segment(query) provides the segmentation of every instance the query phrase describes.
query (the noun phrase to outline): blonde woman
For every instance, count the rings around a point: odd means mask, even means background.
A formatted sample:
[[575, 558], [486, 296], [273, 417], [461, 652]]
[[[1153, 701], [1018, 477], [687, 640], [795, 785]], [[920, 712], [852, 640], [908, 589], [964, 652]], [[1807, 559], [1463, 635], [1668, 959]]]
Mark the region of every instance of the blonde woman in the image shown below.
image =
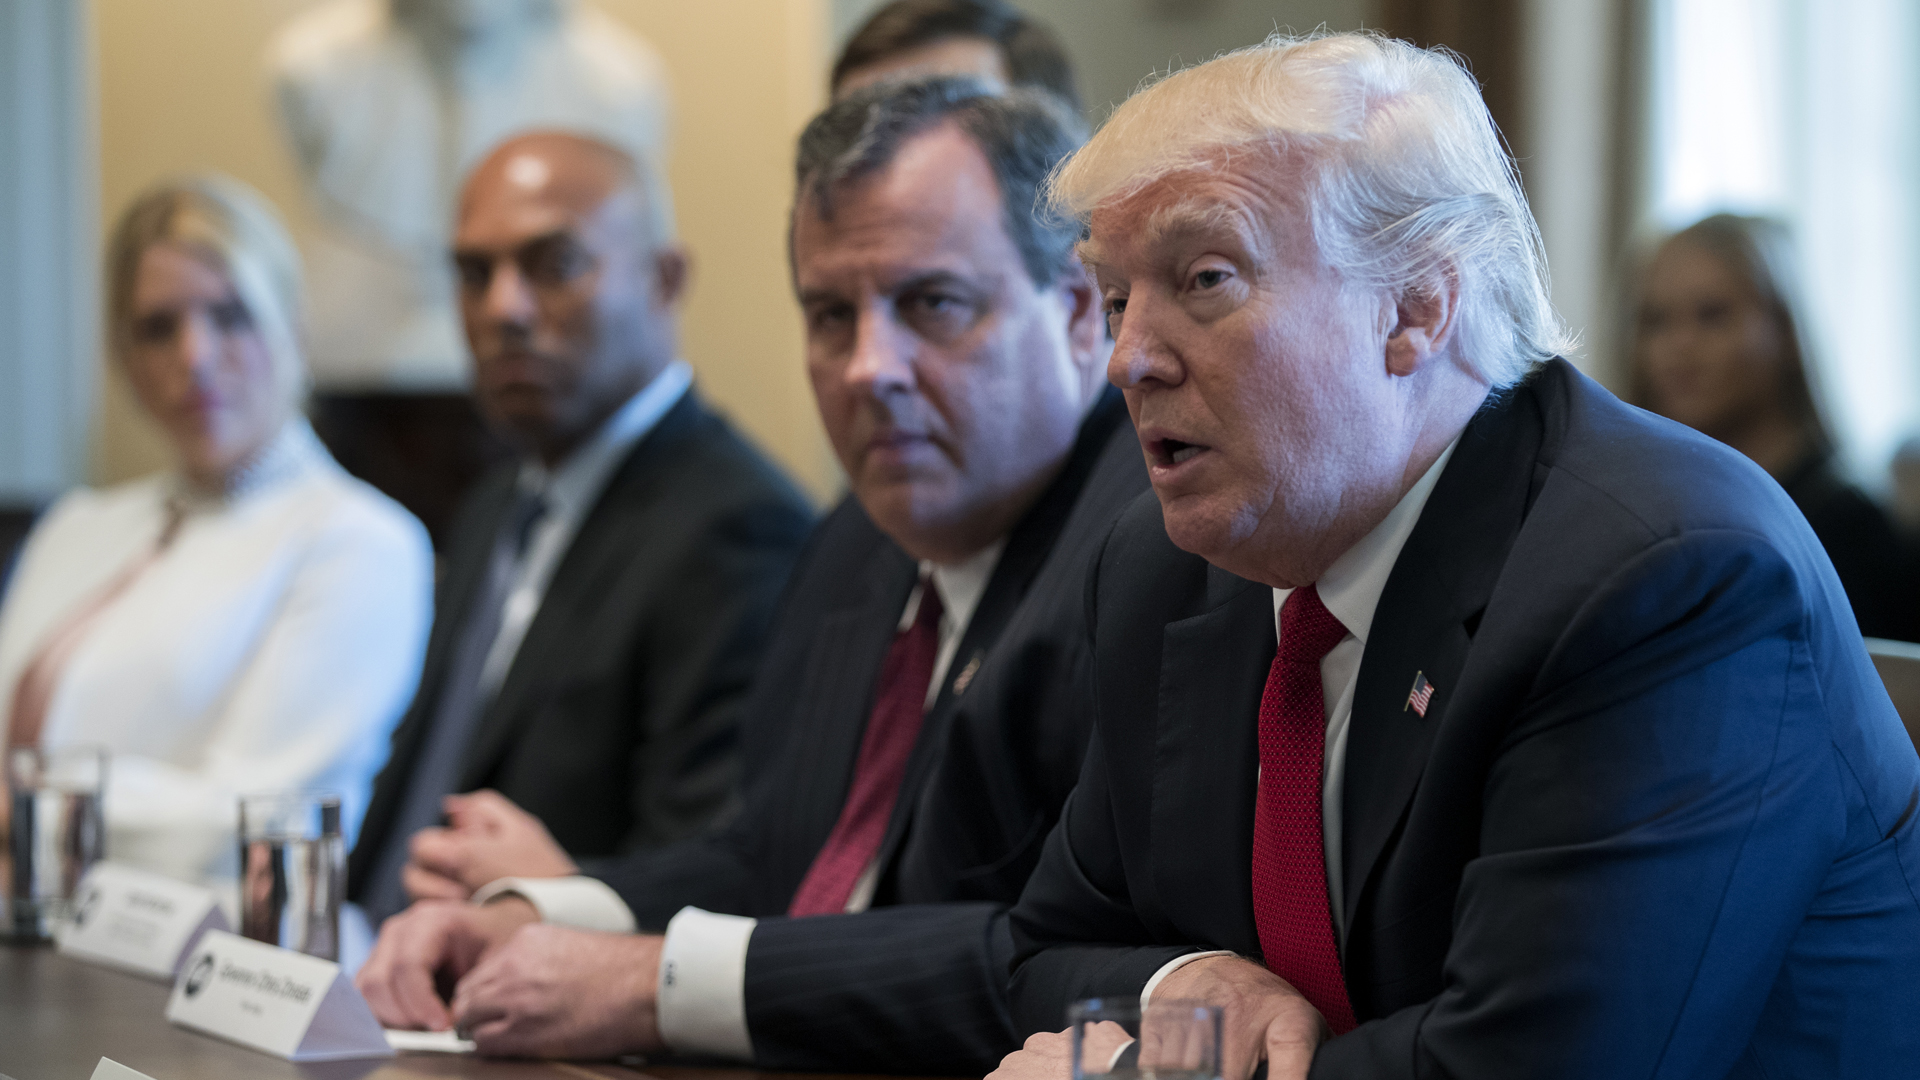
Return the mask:
[[229, 880], [234, 873], [236, 796], [243, 792], [296, 788], [341, 792], [350, 830], [356, 826], [391, 727], [412, 695], [430, 615], [431, 555], [424, 530], [406, 511], [339, 469], [299, 411], [307, 383], [298, 345], [298, 255], [269, 206], [251, 188], [212, 176], [170, 183], [143, 194], [125, 213], [111, 238], [106, 261], [109, 351], [175, 453], [172, 469], [113, 488], [74, 490], [51, 507], [31, 533], [0, 611], [0, 727], [6, 746], [100, 744], [112, 752], [105, 805], [108, 857], [186, 879]]
[[1693, 428], [1739, 450], [1767, 471], [1794, 501], [1825, 548], [1866, 635], [1920, 641], [1914, 582], [1899, 535], [1884, 511], [1843, 477], [1836, 464], [1833, 438], [1818, 406], [1814, 364], [1790, 236], [1783, 223], [1764, 217], [1714, 214], [1668, 237], [1655, 250], [1639, 283], [1632, 341], [1630, 401]]

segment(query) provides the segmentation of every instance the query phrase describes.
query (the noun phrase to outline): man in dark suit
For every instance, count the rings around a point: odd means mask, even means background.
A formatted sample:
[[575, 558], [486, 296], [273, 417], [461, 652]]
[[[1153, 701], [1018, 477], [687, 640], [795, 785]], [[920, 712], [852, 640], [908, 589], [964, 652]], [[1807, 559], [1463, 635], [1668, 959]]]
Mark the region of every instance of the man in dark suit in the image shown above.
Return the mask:
[[[1101, 379], [1106, 348], [1096, 298], [1071, 250], [1078, 227], [1027, 212], [1049, 167], [1079, 143], [1078, 124], [1043, 94], [997, 96], [971, 80], [947, 80], [854, 95], [817, 118], [801, 139], [792, 250], [816, 399], [853, 491], [813, 539], [785, 599], [748, 709], [746, 809], [728, 828], [667, 850], [585, 866], [592, 879], [525, 879], [573, 871], [531, 823], [499, 800], [474, 799], [458, 828], [422, 838], [418, 868], [478, 887], [484, 906], [423, 903], [390, 923], [358, 981], [386, 1024], [440, 1028], [457, 1019], [488, 1052], [586, 1056], [668, 1050], [794, 1069], [979, 1074], [1019, 1043], [1003, 993], [1012, 944], [1004, 920], [1078, 771], [1088, 729], [1083, 587], [1092, 552], [1121, 507], [1145, 489], [1144, 469], [1117, 393]], [[647, 935], [618, 936], [524, 924], [538, 918]], [[450, 1013], [434, 994], [434, 974], [461, 978]]]
[[[1270, 1077], [1895, 1077], [1920, 1061], [1920, 772], [1818, 543], [1779, 488], [1737, 453], [1620, 403], [1560, 359], [1537, 233], [1471, 78], [1449, 58], [1371, 36], [1271, 41], [1173, 76], [1128, 102], [1054, 180], [1057, 206], [1091, 221], [1086, 246], [1117, 336], [1109, 376], [1127, 394], [1157, 498], [1135, 502], [1104, 544], [1089, 591], [1097, 721], [1086, 769], [1014, 913], [1016, 1015], [1028, 1030], [1059, 1028], [1068, 1002], [1089, 997], [1201, 1000], [1225, 1006], [1224, 1076], [1244, 1080], [1263, 1059]], [[1039, 1034], [996, 1077], [1067, 1076], [1068, 1040]], [[1143, 1069], [1166, 1068], [1149, 1039], [1122, 1052]]]
[[460, 202], [455, 254], [479, 408], [493, 428], [522, 448], [526, 458], [483, 479], [457, 519], [418, 696], [396, 732], [349, 866], [350, 893], [377, 921], [406, 905], [405, 886], [433, 888], [430, 877], [403, 882], [409, 839], [420, 828], [439, 824], [445, 796], [484, 787], [500, 791], [537, 816], [568, 851], [585, 858], [656, 847], [702, 831], [726, 805], [737, 781], [739, 712], [781, 589], [810, 525], [810, 509], [775, 467], [701, 404], [678, 352], [677, 311], [687, 265], [645, 171], [614, 148], [573, 135], [536, 133], [509, 140], [474, 169]]

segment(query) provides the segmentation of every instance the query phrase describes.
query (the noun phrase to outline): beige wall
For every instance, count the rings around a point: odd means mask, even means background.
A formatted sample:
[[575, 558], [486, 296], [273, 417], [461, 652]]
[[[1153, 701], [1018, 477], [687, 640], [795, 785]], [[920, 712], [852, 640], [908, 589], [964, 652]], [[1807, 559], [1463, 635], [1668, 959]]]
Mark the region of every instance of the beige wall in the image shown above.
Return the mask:
[[[708, 394], [817, 495], [827, 496], [837, 477], [804, 380], [799, 318], [790, 298], [784, 247], [792, 138], [824, 98], [829, 0], [727, 0], [725, 19], [713, 7], [648, 0], [596, 0], [600, 6], [652, 41], [667, 59], [675, 97], [675, 137], [670, 166], [683, 236], [695, 255], [695, 277], [686, 312], [686, 351]], [[309, 226], [294, 173], [274, 126], [261, 57], [272, 30], [313, 0], [193, 0], [189, 3], [157, 3], [152, 0], [94, 0], [99, 79], [102, 220], [108, 222], [146, 184], [181, 171], [218, 169], [256, 185], [284, 209], [297, 234]], [[131, 407], [118, 377], [106, 380], [95, 446], [93, 478], [104, 483], [149, 471], [164, 459], [164, 447]]]

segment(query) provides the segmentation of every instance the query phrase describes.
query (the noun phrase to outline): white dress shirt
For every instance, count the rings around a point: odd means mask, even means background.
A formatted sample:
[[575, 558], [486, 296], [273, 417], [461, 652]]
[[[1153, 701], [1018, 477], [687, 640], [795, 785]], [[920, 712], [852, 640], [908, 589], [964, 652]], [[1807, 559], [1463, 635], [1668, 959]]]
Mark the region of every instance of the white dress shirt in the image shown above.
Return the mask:
[[591, 436], [552, 471], [534, 459], [523, 464], [518, 482], [521, 491], [541, 496], [545, 511], [534, 527], [503, 608], [500, 625], [480, 676], [480, 697], [484, 702], [499, 688], [541, 603], [555, 570], [616, 469], [629, 452], [690, 389], [693, 374], [688, 364], [676, 359], [597, 428]]
[[[687, 907], [670, 919], [662, 950], [657, 1009], [657, 1024], [663, 1040], [675, 1053], [751, 1061], [753, 1052], [745, 1014], [744, 989], [747, 947], [758, 920]], [[489, 884], [474, 895], [475, 904], [506, 895], [519, 895], [534, 905], [544, 922], [610, 932], [631, 933], [637, 925], [631, 911], [610, 887], [594, 878], [504, 879]], [[922, 578], [931, 582], [942, 600], [938, 649], [925, 704], [932, 706], [1006, 544], [1004, 538], [955, 565], [921, 563]], [[861, 874], [845, 910], [861, 912], [870, 904], [878, 878], [877, 859]], [[904, 632], [918, 616], [923, 586], [916, 585], [904, 606], [896, 628]]]
[[32, 531], [0, 613], [0, 732], [9, 724], [13, 689], [49, 634], [156, 540], [174, 502], [187, 510], [175, 540], [93, 623], [62, 670], [45, 717], [43, 746], [100, 745], [111, 751], [104, 801], [107, 857], [185, 880], [224, 886], [236, 876], [237, 795], [288, 788], [340, 793], [348, 843], [356, 832], [393, 726], [413, 696], [431, 615], [432, 553], [423, 527], [396, 504], [346, 473], [327, 454], [303, 419], [296, 419], [221, 498], [190, 496], [177, 475], [159, 475], [104, 490], [77, 489], [59, 500]]
[[[1342, 804], [1347, 741], [1358, 674], [1374, 613], [1392, 570], [1458, 440], [1454, 441], [1403, 497], [1384, 520], [1333, 563], [1315, 584], [1321, 601], [1348, 631], [1321, 661], [1323, 702], [1327, 715], [1323, 772], [1322, 828], [1328, 895], [1337, 938], [1345, 945], [1342, 827]], [[1197, 959], [1231, 953], [1218, 950], [1186, 954], [1161, 967], [1142, 990], [1143, 1007], [1161, 981], [1180, 967]], [[1276, 641], [1280, 633], [1283, 606], [1292, 589], [1275, 589], [1273, 595]]]

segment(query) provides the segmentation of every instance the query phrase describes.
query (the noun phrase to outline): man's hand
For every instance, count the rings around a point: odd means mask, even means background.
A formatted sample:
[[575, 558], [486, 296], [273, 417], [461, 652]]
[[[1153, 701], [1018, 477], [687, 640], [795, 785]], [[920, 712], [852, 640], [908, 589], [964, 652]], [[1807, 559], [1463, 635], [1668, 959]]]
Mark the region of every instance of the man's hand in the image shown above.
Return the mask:
[[443, 803], [450, 825], [446, 828], [428, 828], [417, 831], [409, 841], [410, 862], [403, 871], [403, 883], [413, 899], [464, 899], [490, 882], [507, 877], [561, 877], [577, 873], [578, 868], [554, 840], [541, 821], [496, 792], [485, 790], [465, 795], [447, 796]]
[[521, 926], [539, 921], [533, 906], [515, 896], [483, 906], [443, 901], [420, 902], [385, 922], [369, 958], [356, 976], [356, 984], [383, 1025], [401, 1029], [446, 1030], [453, 1022], [442, 1000], [456, 982], [476, 965], [487, 950], [506, 941]]
[[656, 1015], [657, 985], [663, 938], [658, 936], [615, 935], [542, 925], [523, 927], [506, 944], [491, 952], [457, 985], [452, 1014], [483, 1053], [505, 1056], [599, 1059], [630, 1053], [652, 1053], [662, 1050]]
[[1224, 1080], [1247, 1080], [1262, 1059], [1268, 1063], [1268, 1080], [1305, 1080], [1318, 1045], [1331, 1035], [1321, 1014], [1287, 982], [1257, 963], [1236, 957], [1220, 956], [1194, 961], [1170, 973], [1154, 990], [1154, 1001], [1191, 1000], [1224, 1007], [1221, 1073]]
[[1022, 1049], [1005, 1056], [996, 1070], [988, 1075], [986, 1080], [1069, 1080], [1073, 1071], [1071, 1035], [1069, 1031], [1036, 1033], [1027, 1038]]

